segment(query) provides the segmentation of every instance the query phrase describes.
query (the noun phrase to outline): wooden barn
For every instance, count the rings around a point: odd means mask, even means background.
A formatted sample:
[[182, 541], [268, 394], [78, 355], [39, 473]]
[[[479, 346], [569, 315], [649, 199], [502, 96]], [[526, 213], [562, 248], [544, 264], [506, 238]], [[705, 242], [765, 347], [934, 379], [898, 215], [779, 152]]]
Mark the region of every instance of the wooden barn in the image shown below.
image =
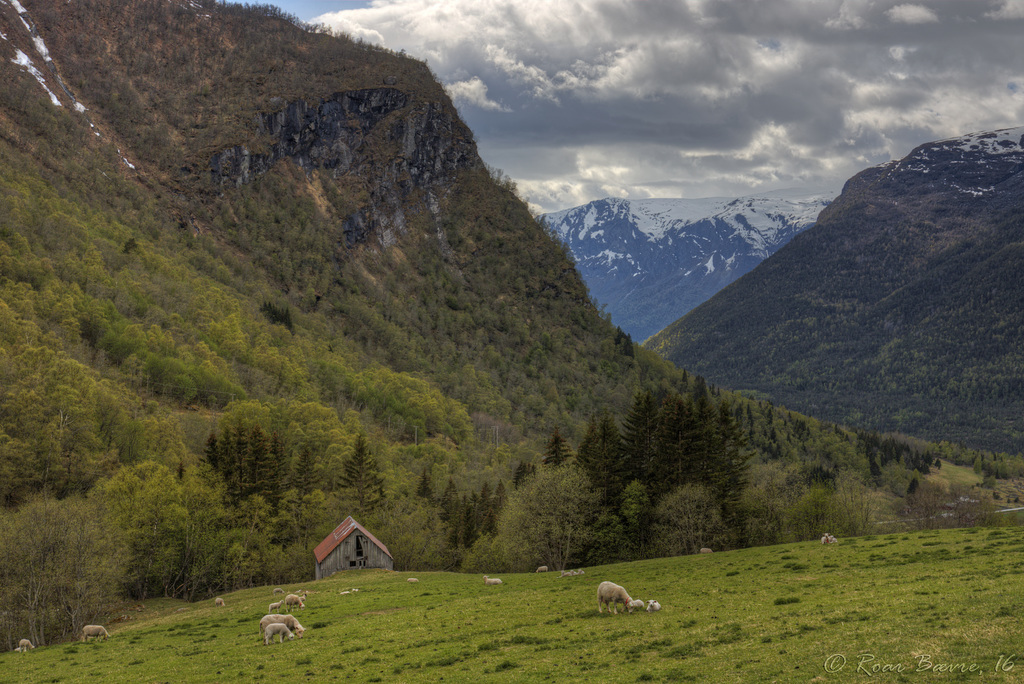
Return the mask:
[[365, 528], [349, 516], [314, 549], [316, 564], [316, 579], [325, 578], [339, 571], [362, 568], [377, 568], [394, 570], [394, 562], [386, 546], [379, 541]]

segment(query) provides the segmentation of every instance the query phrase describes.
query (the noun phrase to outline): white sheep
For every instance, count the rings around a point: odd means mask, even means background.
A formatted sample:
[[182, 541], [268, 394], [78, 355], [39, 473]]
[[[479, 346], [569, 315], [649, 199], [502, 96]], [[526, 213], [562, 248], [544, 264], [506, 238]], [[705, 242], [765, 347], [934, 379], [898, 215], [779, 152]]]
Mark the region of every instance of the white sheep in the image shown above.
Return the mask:
[[293, 594], [288, 594], [284, 600], [285, 605], [289, 611], [293, 608], [292, 607], [297, 605], [300, 609], [304, 609], [304, 605], [303, 598], [297, 595]]
[[280, 635], [280, 640], [282, 644], [286, 635], [288, 639], [294, 639], [294, 635], [289, 629], [287, 625], [280, 623], [273, 623], [266, 626], [264, 637], [264, 645], [268, 645], [273, 642], [274, 635]]
[[709, 554], [713, 553], [712, 549], [704, 547], [706, 548], [700, 548], [700, 553], [703, 554]]
[[284, 602], [282, 598], [282, 600], [275, 603], [269, 604], [268, 609], [268, 614], [273, 614], [281, 610], [281, 608]]
[[218, 597], [216, 598], [215, 599], [215, 606], [225, 606], [225, 603], [223, 599], [224, 598]]
[[560, 576], [561, 577], [568, 577], [573, 576], [576, 574], [572, 571], [570, 571], [562, 570]]
[[540, 573], [541, 572], [547, 572], [548, 570], [548, 566], [544, 565], [537, 568], [536, 572]]
[[486, 575], [483, 576], [485, 585], [501, 585], [503, 580], [496, 578], [490, 578]]
[[281, 588], [276, 588], [272, 591], [274, 595], [280, 594], [284, 594], [285, 593], [283, 589]]
[[87, 641], [89, 637], [102, 637], [105, 641], [109, 635], [107, 631], [103, 626], [97, 625], [85, 625], [82, 629], [82, 634], [81, 641]]
[[34, 648], [34, 646], [29, 639], [22, 638], [19, 642], [19, 648], [23, 653]]
[[599, 612], [603, 612], [603, 606], [607, 604], [614, 614], [617, 614], [617, 603], [621, 603], [625, 609], [632, 600], [624, 588], [609, 581], [604, 581], [599, 584], [597, 591], [597, 595], [599, 607]]
[[631, 613], [635, 610], [642, 610], [645, 608], [645, 604], [643, 600], [639, 599], [632, 599], [627, 605], [628, 612]]
[[264, 634], [267, 627], [273, 624], [284, 624], [302, 639], [305, 629], [292, 614], [269, 614], [260, 619], [260, 633]]
[[661, 610], [661, 606], [659, 602], [655, 600], [649, 600], [646, 608], [647, 612], [656, 612]]
[[419, 580], [416, 578], [409, 578], [408, 577], [407, 582], [412, 583], [418, 583]]

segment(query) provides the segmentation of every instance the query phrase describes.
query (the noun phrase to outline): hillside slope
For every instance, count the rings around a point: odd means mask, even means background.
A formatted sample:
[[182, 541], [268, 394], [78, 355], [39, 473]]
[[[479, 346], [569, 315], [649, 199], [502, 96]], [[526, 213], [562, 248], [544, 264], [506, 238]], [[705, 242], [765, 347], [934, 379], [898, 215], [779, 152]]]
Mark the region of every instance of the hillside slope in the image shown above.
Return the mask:
[[930, 438], [959, 440], [978, 446], [1016, 452], [1024, 449], [1024, 283], [1019, 266], [1024, 247], [1024, 139], [1024, 128], [970, 135], [921, 145], [904, 159], [867, 170], [853, 178], [815, 224], [753, 271], [649, 341], [648, 348], [727, 387], [760, 389], [791, 408], [828, 419], [879, 430], [898, 430]]
[[[1019, 630], [1013, 600], [1023, 587], [1016, 552], [1024, 546], [1019, 528], [932, 531], [841, 539], [835, 546], [812, 542], [587, 568], [584, 576], [561, 578], [553, 572], [503, 575], [503, 586], [485, 587], [478, 575], [353, 571], [301, 586], [311, 591], [305, 609], [295, 613], [305, 629], [304, 638], [263, 646], [257, 624], [273, 597], [270, 585], [225, 595], [225, 607], [215, 607], [213, 600], [190, 604], [157, 599], [119, 611], [108, 641], [49, 646], [27, 653], [0, 653], [5, 682], [111, 680], [212, 682], [303, 677], [318, 680], [343, 678], [355, 681], [399, 680], [405, 682], [570, 680], [599, 678], [603, 682], [670, 681], [761, 682], [869, 679], [857, 667], [901, 666], [903, 671], [963, 681], [1017, 681]], [[605, 578], [623, 585], [633, 597], [660, 602], [661, 611], [614, 615], [597, 611], [596, 585]], [[963, 674], [953, 664], [976, 668]]]
[[647, 339], [747, 272], [811, 224], [835, 194], [816, 194], [782, 191], [740, 198], [666, 199], [627, 200], [606, 199], [541, 217], [569, 248], [594, 299], [605, 308], [613, 322], [638, 341]]

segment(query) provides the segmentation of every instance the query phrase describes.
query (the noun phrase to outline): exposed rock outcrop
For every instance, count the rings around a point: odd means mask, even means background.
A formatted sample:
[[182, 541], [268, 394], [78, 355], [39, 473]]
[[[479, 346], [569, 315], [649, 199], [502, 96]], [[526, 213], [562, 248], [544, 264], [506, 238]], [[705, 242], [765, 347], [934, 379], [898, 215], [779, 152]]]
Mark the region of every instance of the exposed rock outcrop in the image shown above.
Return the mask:
[[282, 159], [289, 159], [309, 173], [314, 169], [328, 169], [336, 176], [353, 175], [363, 180], [371, 202], [342, 221], [346, 244], [353, 245], [376, 231], [382, 244], [393, 242], [395, 232], [404, 232], [407, 201], [419, 191], [426, 197], [419, 205], [434, 214], [437, 198], [459, 170], [481, 165], [469, 131], [454, 115], [453, 111], [438, 103], [410, 103], [410, 97], [396, 88], [376, 88], [337, 93], [313, 107], [299, 99], [276, 112], [258, 115], [255, 125], [257, 139], [270, 139], [268, 152], [255, 152], [242, 144], [213, 155], [210, 163], [212, 182], [217, 185], [249, 183]]

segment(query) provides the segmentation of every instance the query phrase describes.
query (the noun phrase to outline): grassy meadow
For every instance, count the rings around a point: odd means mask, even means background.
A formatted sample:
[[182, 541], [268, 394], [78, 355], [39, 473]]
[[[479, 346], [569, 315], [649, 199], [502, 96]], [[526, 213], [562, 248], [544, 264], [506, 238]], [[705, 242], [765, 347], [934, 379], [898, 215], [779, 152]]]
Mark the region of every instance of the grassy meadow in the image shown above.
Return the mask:
[[[905, 533], [844, 539], [832, 546], [802, 543], [589, 568], [583, 576], [560, 578], [557, 573], [502, 575], [504, 585], [486, 588], [478, 575], [357, 571], [285, 589], [310, 591], [305, 609], [295, 611], [306, 630], [305, 638], [265, 647], [258, 637], [258, 621], [274, 598], [271, 586], [225, 594], [226, 607], [215, 607], [212, 599], [190, 604], [165, 599], [127, 605], [108, 623], [109, 641], [62, 644], [0, 655], [0, 682], [211, 682], [272, 680], [386, 682], [528, 682], [586, 680], [608, 682], [836, 682], [866, 679], [889, 681], [1024, 681], [1024, 635], [1019, 625], [1024, 596], [1024, 528], [1006, 527]], [[605, 578], [623, 585], [634, 598], [659, 600], [661, 612], [611, 615], [597, 611], [596, 586]]]

